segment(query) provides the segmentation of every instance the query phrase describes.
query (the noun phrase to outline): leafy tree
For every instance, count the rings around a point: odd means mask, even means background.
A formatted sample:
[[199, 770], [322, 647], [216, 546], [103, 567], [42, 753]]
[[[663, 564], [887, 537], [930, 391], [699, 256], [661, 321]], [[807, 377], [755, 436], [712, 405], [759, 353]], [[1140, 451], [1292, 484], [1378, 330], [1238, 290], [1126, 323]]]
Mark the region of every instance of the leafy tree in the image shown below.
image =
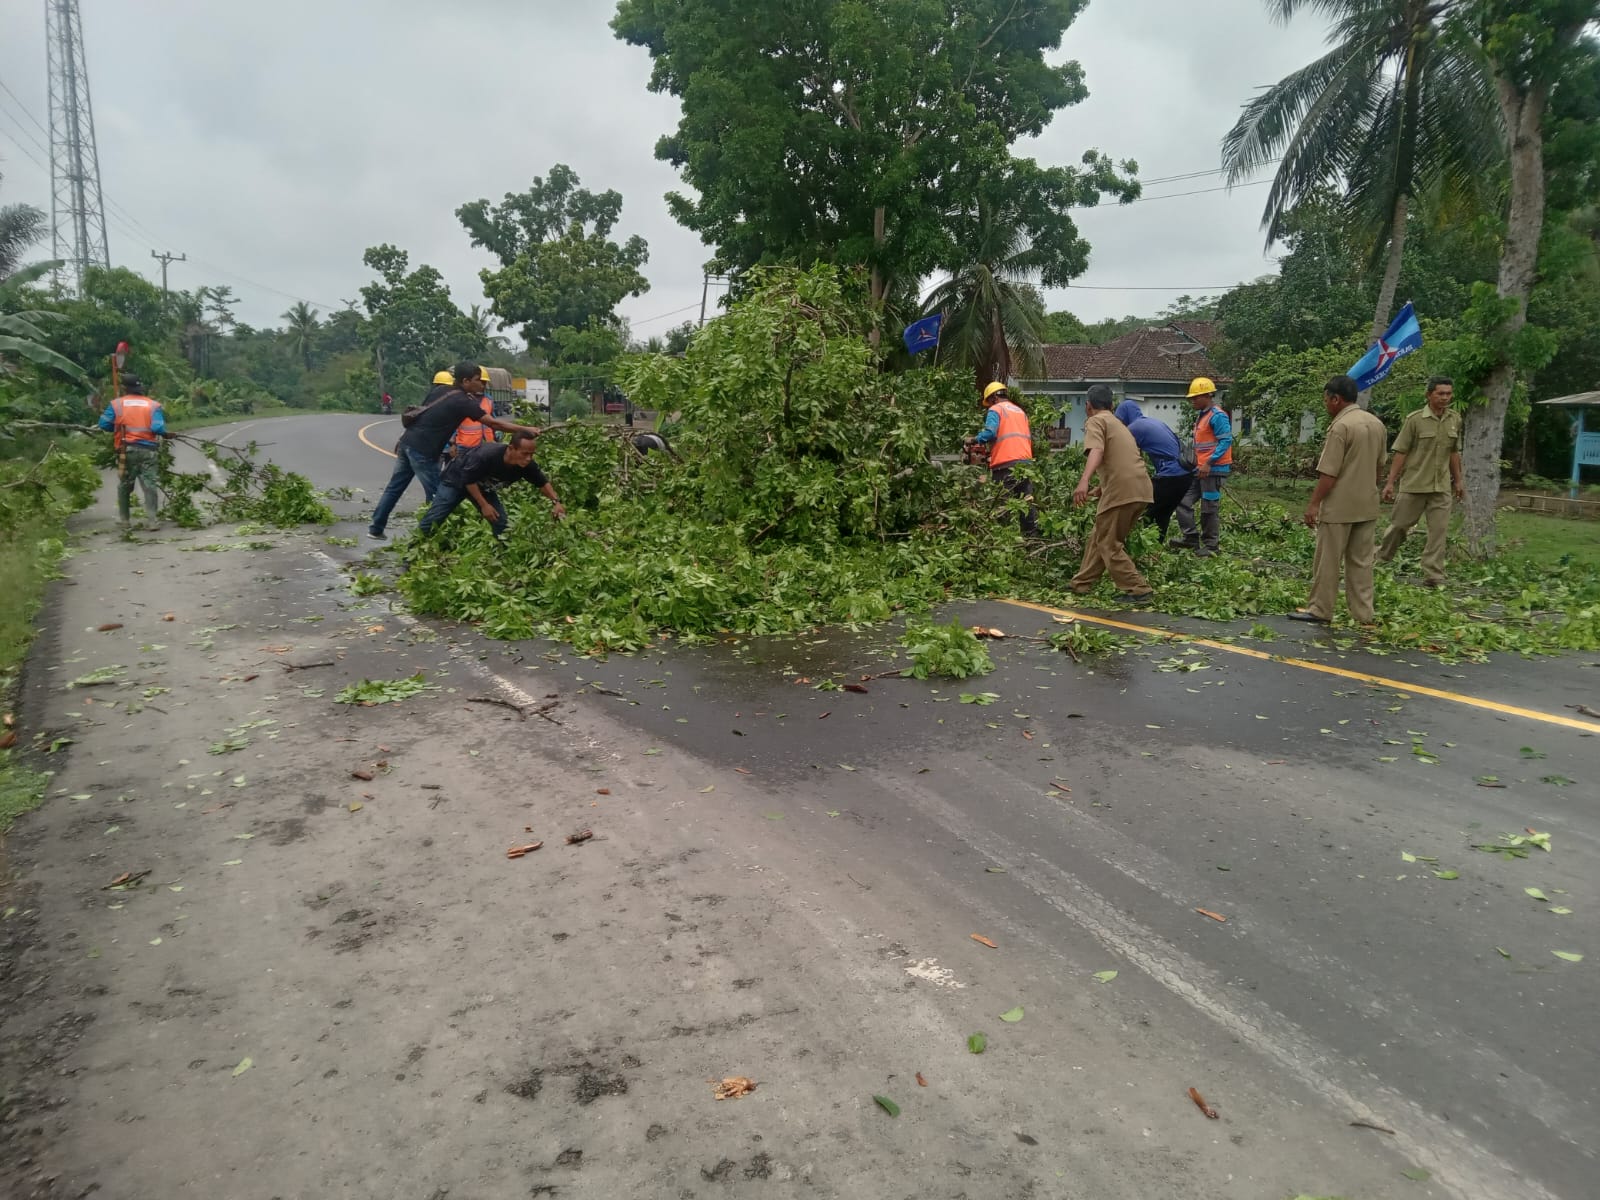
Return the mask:
[[410, 271], [408, 254], [387, 243], [367, 250], [362, 261], [379, 275], [379, 281], [362, 287], [359, 291], [367, 311], [366, 338], [388, 373], [421, 377], [432, 374], [437, 364], [457, 359], [474, 334], [468, 321], [454, 303], [439, 271], [426, 264]]
[[1518, 370], [1536, 370], [1552, 358], [1555, 348], [1551, 336], [1527, 325], [1528, 305], [1534, 286], [1546, 211], [1545, 126], [1553, 89], [1578, 63], [1595, 57], [1595, 46], [1582, 38], [1586, 27], [1600, 16], [1596, 0], [1463, 0], [1454, 18], [1459, 31], [1480, 45], [1493, 81], [1508, 145], [1509, 199], [1496, 288], [1478, 285], [1472, 310], [1488, 352], [1479, 359], [1483, 403], [1467, 410], [1463, 459], [1469, 497], [1466, 526], [1470, 549], [1481, 556], [1493, 552], [1496, 537], [1495, 514], [1505, 425]]
[[0, 206], [0, 280], [4, 280], [20, 268], [24, 252], [43, 238], [48, 228], [47, 216], [41, 209], [23, 203]]
[[319, 312], [304, 301], [299, 301], [281, 316], [287, 323], [286, 332], [295, 352], [301, 359], [305, 372], [309, 373], [312, 369], [312, 357], [320, 327]]
[[611, 237], [621, 212], [622, 196], [613, 189], [598, 194], [581, 187], [577, 174], [564, 164], [555, 164], [547, 178], [536, 177], [527, 192], [506, 195], [498, 206], [481, 199], [461, 206], [456, 213], [475, 245], [486, 248], [500, 260], [501, 268], [480, 273], [494, 313], [503, 325], [518, 324], [530, 347], [548, 351], [554, 331], [564, 326], [582, 330], [597, 322], [614, 322], [616, 306], [626, 297], [642, 295], [650, 287], [640, 271], [648, 258], [647, 242], [636, 234], [620, 244]]
[[1391, 318], [1412, 205], [1422, 194], [1441, 207], [1464, 200], [1476, 207], [1502, 156], [1491, 90], [1474, 45], [1441, 17], [1452, 6], [1431, 0], [1266, 0], [1271, 12], [1284, 22], [1308, 8], [1333, 17], [1328, 53], [1267, 89], [1248, 103], [1222, 146], [1228, 184], [1241, 182], [1266, 163], [1282, 158], [1262, 217], [1269, 245], [1292, 232], [1289, 217], [1300, 203], [1333, 183], [1346, 185], [1345, 214], [1351, 229], [1367, 246], [1372, 261], [1386, 263], [1374, 310], [1369, 344], [1382, 334]]
[[1067, 311], [1047, 312], [1042, 322], [1041, 337], [1046, 344], [1086, 344], [1089, 339], [1088, 328], [1073, 314]]
[[1106, 192], [1131, 199], [1139, 189], [1105, 156], [1090, 150], [1080, 168], [1042, 168], [1009, 152], [1015, 142], [1041, 133], [1056, 112], [1088, 95], [1080, 65], [1047, 63], [1084, 0], [968, 0], [960, 4], [915, 0], [814, 0], [789, 4], [731, 5], [724, 0], [620, 0], [611, 26], [620, 38], [645, 48], [654, 60], [650, 88], [679, 98], [683, 114], [676, 131], [658, 141], [656, 156], [680, 169], [695, 196], [673, 193], [667, 199], [674, 218], [717, 247], [721, 258], [736, 270], [779, 261], [869, 266], [872, 302], [881, 308], [904, 282], [961, 270], [969, 257], [959, 238], [977, 219], [981, 189], [998, 214], [1025, 210], [1047, 285], [1082, 271], [1084, 247], [1068, 212]]
[[675, 355], [686, 352], [699, 327], [695, 321], [686, 321], [668, 330], [662, 337], [662, 352]]
[[230, 285], [204, 287], [200, 289], [204, 314], [214, 328], [220, 330], [230, 329], [238, 325], [234, 312], [239, 302]]

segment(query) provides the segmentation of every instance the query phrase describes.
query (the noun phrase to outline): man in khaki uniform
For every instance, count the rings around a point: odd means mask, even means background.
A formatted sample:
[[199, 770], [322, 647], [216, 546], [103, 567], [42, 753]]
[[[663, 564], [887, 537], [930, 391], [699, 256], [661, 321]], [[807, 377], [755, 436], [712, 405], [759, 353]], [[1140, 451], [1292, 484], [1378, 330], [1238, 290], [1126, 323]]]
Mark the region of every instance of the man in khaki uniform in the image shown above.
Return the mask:
[[1291, 619], [1324, 624], [1331, 622], [1337, 601], [1341, 568], [1344, 572], [1346, 601], [1352, 620], [1365, 626], [1374, 622], [1373, 575], [1376, 521], [1380, 511], [1377, 476], [1385, 455], [1386, 430], [1381, 420], [1358, 407], [1358, 387], [1348, 374], [1330, 378], [1324, 393], [1325, 406], [1332, 419], [1317, 467], [1319, 479], [1303, 519], [1316, 533], [1312, 588], [1307, 608], [1290, 614]]
[[1424, 587], [1439, 587], [1444, 583], [1446, 542], [1451, 509], [1451, 492], [1457, 500], [1465, 500], [1464, 478], [1461, 460], [1462, 417], [1451, 409], [1454, 381], [1438, 375], [1427, 382], [1427, 405], [1408, 416], [1393, 446], [1394, 455], [1381, 499], [1386, 503], [1395, 501], [1397, 479], [1400, 495], [1378, 553], [1379, 561], [1390, 562], [1419, 518], [1426, 517], [1427, 539], [1421, 560]]
[[1153, 498], [1153, 485], [1133, 436], [1113, 414], [1114, 396], [1110, 387], [1099, 383], [1089, 389], [1087, 399], [1089, 414], [1084, 433], [1084, 444], [1088, 452], [1087, 463], [1072, 498], [1080, 506], [1088, 501], [1090, 479], [1099, 472], [1099, 501], [1092, 533], [1079, 570], [1068, 586], [1076, 594], [1088, 593], [1107, 571], [1119, 590], [1118, 600], [1141, 604], [1150, 602], [1152, 588], [1128, 554], [1124, 544], [1132, 528]]

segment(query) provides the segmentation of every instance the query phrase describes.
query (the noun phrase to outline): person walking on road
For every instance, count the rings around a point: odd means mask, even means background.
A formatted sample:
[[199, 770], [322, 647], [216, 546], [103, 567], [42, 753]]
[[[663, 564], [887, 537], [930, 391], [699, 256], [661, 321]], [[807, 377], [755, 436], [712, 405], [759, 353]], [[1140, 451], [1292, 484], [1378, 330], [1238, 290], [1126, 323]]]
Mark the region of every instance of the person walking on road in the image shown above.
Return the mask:
[[1148, 459], [1154, 471], [1153, 499], [1143, 517], [1158, 528], [1161, 538], [1166, 539], [1173, 514], [1193, 480], [1193, 472], [1182, 463], [1181, 445], [1176, 435], [1164, 422], [1145, 416], [1139, 404], [1132, 400], [1125, 400], [1115, 408], [1115, 414], [1132, 435], [1139, 449]]
[[1353, 621], [1366, 626], [1375, 622], [1373, 580], [1376, 523], [1380, 510], [1377, 479], [1385, 454], [1387, 435], [1382, 420], [1358, 406], [1358, 386], [1349, 375], [1331, 377], [1324, 390], [1324, 405], [1332, 419], [1317, 466], [1319, 478], [1303, 519], [1317, 533], [1311, 592], [1307, 608], [1290, 614], [1291, 619], [1321, 624], [1331, 622], [1336, 605], [1342, 568], [1347, 606]]
[[565, 519], [566, 511], [549, 481], [533, 459], [537, 439], [526, 430], [513, 434], [509, 443], [488, 442], [458, 454], [442, 471], [440, 483], [429, 508], [419, 524], [418, 533], [426, 537], [466, 499], [471, 499], [498, 539], [507, 527], [507, 514], [493, 484], [525, 480], [540, 490], [551, 503], [557, 520]]
[[[1192, 440], [1196, 463], [1194, 477], [1175, 510], [1181, 536], [1168, 544], [1174, 549], [1191, 549], [1200, 557], [1210, 557], [1217, 552], [1220, 540], [1220, 504], [1224, 485], [1230, 473], [1233, 460], [1233, 437], [1229, 415], [1216, 404], [1216, 385], [1210, 378], [1198, 377], [1191, 382], [1188, 395], [1197, 417]], [[1200, 525], [1197, 530], [1194, 512], [1197, 503], [1200, 509]]]
[[147, 522], [153, 527], [158, 521], [159, 441], [167, 436], [161, 403], [143, 394], [142, 380], [131, 374], [124, 374], [121, 379], [122, 395], [112, 400], [100, 417], [97, 427], [113, 433], [118, 465], [117, 501], [120, 525], [125, 532], [131, 528], [131, 499], [135, 484], [140, 487]]
[[476, 420], [493, 430], [511, 433], [524, 432], [537, 436], [538, 430], [504, 421], [483, 412], [480, 402], [486, 386], [482, 370], [476, 362], [464, 361], [455, 365], [452, 374], [455, 387], [436, 398], [417, 412], [396, 447], [396, 463], [390, 479], [374, 511], [367, 536], [384, 541], [387, 520], [413, 478], [421, 481], [426, 501], [431, 502], [439, 486], [440, 458], [452, 435], [463, 421]]
[[1087, 503], [1091, 479], [1097, 472], [1100, 478], [1099, 499], [1093, 530], [1080, 567], [1068, 586], [1076, 594], [1086, 594], [1108, 571], [1119, 590], [1118, 600], [1138, 604], [1149, 603], [1153, 589], [1132, 561], [1124, 546], [1130, 531], [1153, 497], [1152, 483], [1132, 434], [1111, 411], [1115, 400], [1111, 387], [1100, 383], [1089, 388], [1087, 399], [1089, 413], [1084, 432], [1084, 445], [1089, 455], [1084, 470], [1072, 497], [1076, 505]]
[[1445, 583], [1445, 559], [1452, 493], [1458, 501], [1466, 498], [1461, 458], [1462, 438], [1462, 417], [1450, 407], [1453, 399], [1453, 380], [1437, 375], [1427, 381], [1425, 407], [1412, 413], [1405, 421], [1393, 447], [1393, 457], [1382, 496], [1384, 503], [1395, 502], [1394, 512], [1377, 554], [1378, 561], [1390, 562], [1420, 517], [1426, 519], [1427, 538], [1421, 560], [1424, 587], [1437, 588]]
[[1009, 495], [1025, 501], [1027, 506], [1021, 516], [1020, 527], [1024, 535], [1033, 536], [1037, 531], [1037, 509], [1032, 505], [1033, 481], [1014, 474], [1015, 466], [1033, 459], [1031, 428], [1025, 411], [1010, 400], [1006, 384], [996, 381], [986, 387], [982, 395], [988, 411], [984, 427], [972, 440], [975, 444], [989, 446], [989, 467], [991, 479], [1002, 486]]

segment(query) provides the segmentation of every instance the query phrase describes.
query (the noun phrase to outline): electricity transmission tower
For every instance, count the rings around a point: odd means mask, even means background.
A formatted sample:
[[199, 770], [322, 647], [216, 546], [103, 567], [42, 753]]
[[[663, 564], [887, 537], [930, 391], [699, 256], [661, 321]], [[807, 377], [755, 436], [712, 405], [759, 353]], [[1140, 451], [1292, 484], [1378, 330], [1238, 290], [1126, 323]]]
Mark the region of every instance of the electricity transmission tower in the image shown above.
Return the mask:
[[80, 288], [86, 268], [110, 266], [97, 151], [78, 0], [45, 0], [49, 94], [49, 113], [52, 189], [52, 228], [54, 256], [70, 263], [75, 284]]

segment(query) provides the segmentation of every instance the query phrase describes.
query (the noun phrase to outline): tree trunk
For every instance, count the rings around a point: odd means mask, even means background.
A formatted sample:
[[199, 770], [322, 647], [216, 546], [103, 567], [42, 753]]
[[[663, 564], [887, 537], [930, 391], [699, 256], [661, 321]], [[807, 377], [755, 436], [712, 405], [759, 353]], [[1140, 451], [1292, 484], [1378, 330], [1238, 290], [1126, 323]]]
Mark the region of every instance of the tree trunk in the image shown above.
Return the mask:
[[[1387, 329], [1392, 317], [1392, 311], [1399, 280], [1406, 241], [1409, 198], [1403, 189], [1396, 199], [1392, 220], [1388, 257], [1378, 295], [1368, 342], [1369, 348], [1377, 343]], [[1358, 398], [1359, 407], [1364, 410], [1370, 407], [1370, 389], [1360, 391]]]
[[[1524, 93], [1497, 72], [1496, 83], [1509, 143], [1511, 193], [1506, 234], [1499, 263], [1498, 295], [1517, 304], [1500, 329], [1508, 342], [1527, 324], [1527, 305], [1535, 277], [1544, 214], [1545, 190], [1542, 155], [1542, 119], [1549, 89], [1539, 84]], [[1482, 382], [1483, 402], [1468, 408], [1465, 418], [1463, 463], [1468, 496], [1465, 526], [1470, 554], [1482, 558], [1493, 554], [1496, 542], [1496, 515], [1505, 420], [1516, 378], [1516, 365], [1507, 358], [1494, 367]]]
[[873, 262], [870, 275], [870, 297], [875, 319], [869, 335], [869, 343], [876, 350], [880, 343], [881, 332], [875, 318], [881, 313], [887, 290], [887, 284], [881, 260], [882, 249], [886, 239], [886, 209], [880, 204], [873, 211]]

